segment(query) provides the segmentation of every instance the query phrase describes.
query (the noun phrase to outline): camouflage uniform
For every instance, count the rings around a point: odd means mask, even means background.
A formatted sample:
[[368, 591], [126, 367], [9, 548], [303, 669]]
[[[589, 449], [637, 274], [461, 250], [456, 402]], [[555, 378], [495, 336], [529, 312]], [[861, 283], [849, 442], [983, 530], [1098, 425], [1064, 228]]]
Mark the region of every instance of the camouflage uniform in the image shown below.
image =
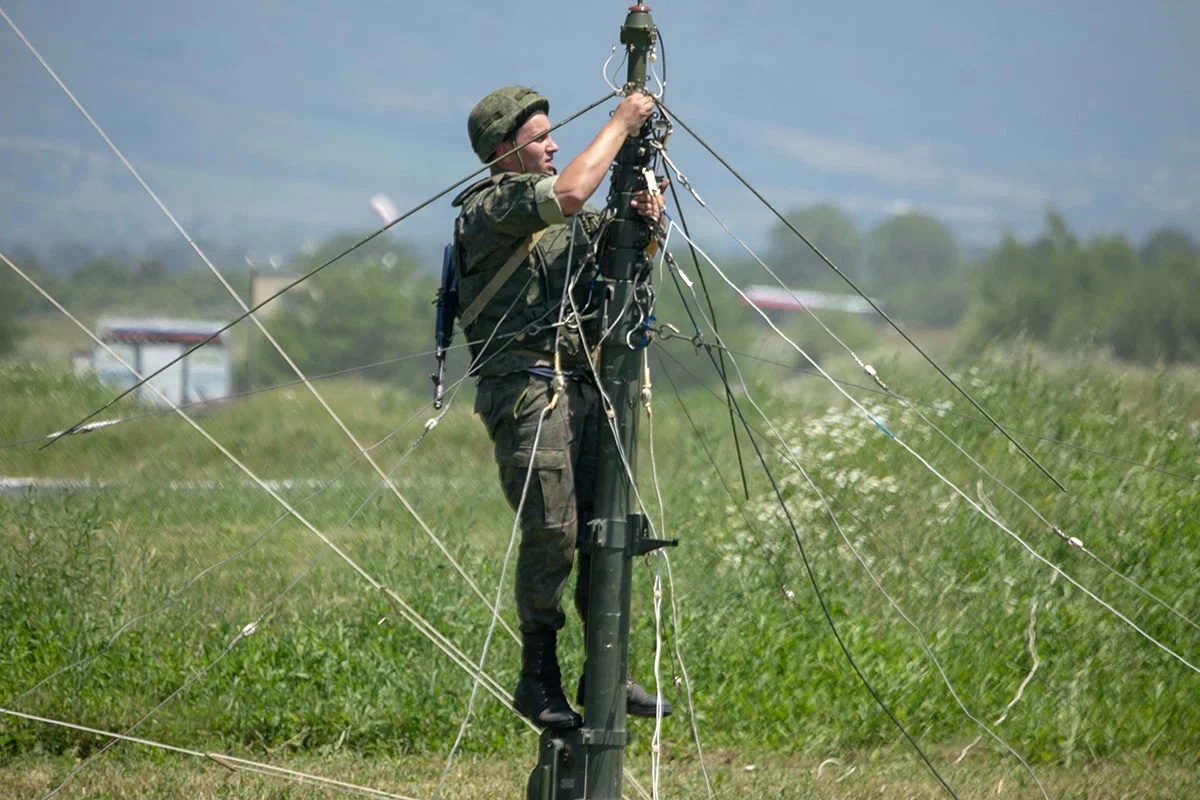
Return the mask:
[[[584, 268], [588, 249], [586, 234], [595, 233], [599, 216], [592, 208], [579, 211], [577, 220], [565, 220], [553, 199], [554, 176], [531, 173], [499, 173], [468, 188], [452, 204], [462, 209], [455, 226], [460, 307], [468, 307], [530, 234], [546, 229], [533, 251], [488, 302], [466, 330], [479, 382], [475, 406], [493, 442], [503, 490], [514, 511], [518, 506], [532, 459], [533, 473], [520, 521], [522, 533], [516, 572], [516, 601], [522, 631], [559, 630], [565, 623], [560, 601], [574, 560], [578, 532], [592, 514], [600, 417], [598, 392], [590, 380], [583, 336], [573, 327], [557, 325], [567, 280]], [[554, 410], [545, 418], [535, 452], [534, 441], [539, 421], [553, 394], [551, 374], [556, 347], [567, 382]], [[576, 307], [586, 315], [594, 275], [585, 270], [576, 282]], [[582, 618], [586, 619], [587, 563], [582, 557], [574, 602]], [[594, 347], [598, 337], [595, 323], [583, 322], [584, 338]], [[572, 250], [573, 227], [579, 232]]]

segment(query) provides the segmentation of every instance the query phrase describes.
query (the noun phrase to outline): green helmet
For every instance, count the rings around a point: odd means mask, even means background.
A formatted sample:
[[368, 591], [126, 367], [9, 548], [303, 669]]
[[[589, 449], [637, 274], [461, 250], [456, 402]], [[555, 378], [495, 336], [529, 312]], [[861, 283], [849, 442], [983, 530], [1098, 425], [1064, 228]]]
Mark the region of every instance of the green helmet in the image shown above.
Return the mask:
[[536, 113], [549, 113], [549, 100], [528, 87], [510, 85], [499, 88], [487, 95], [475, 105], [468, 117], [468, 133], [472, 149], [484, 164], [492, 159], [498, 145], [513, 134], [527, 120]]

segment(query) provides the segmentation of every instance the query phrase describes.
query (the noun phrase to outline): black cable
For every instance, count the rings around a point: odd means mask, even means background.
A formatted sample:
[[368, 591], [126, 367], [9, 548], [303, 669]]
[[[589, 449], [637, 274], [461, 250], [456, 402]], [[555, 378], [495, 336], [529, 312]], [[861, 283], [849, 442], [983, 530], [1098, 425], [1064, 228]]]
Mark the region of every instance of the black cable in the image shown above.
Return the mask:
[[[501, 156], [485, 164], [478, 169], [415, 206], [406, 212], [268, 297], [152, 373], [147, 375], [91, 413], [66, 429], [39, 449], [44, 449], [52, 445], [64, 436], [75, 432], [82, 425], [169, 368], [278, 297], [379, 236], [397, 224], [433, 203], [499, 161]], [[612, 98], [612, 93], [607, 95], [566, 118], [549, 129], [547, 133], [553, 132]], [[508, 152], [517, 152], [530, 144], [532, 140]]]
[[[670, 182], [669, 187], [675, 207], [680, 219], [680, 225], [686, 237], [690, 253], [698, 274], [709, 311], [715, 337], [720, 337], [714, 306], [706, 282], [704, 270], [700, 269], [700, 263], [686, 221], [675, 185]], [[732, 395], [728, 395], [729, 414], [741, 479], [746, 499], [749, 499], [748, 483], [732, 406]], [[719, 370], [724, 384], [728, 387], [726, 367], [723, 352], [719, 352]], [[673, 271], [672, 276], [678, 290], [678, 279]], [[669, 254], [664, 252], [664, 258], [670, 258]], [[697, 329], [693, 318], [693, 327]]]
[[[771, 471], [737, 399], [733, 396], [732, 389], [726, 382], [725, 388], [735, 410], [775, 495], [780, 507], [783, 511], [802, 559], [807, 574], [824, 616], [840, 648], [856, 675], [875, 701], [920, 756], [930, 770], [950, 796], [958, 800], [958, 796], [945, 780], [913, 737], [890, 709], [859, 667], [842, 638], [818, 583], [791, 512], [782, 496], [782, 492]], [[691, 317], [692, 313], [685, 297], [680, 289], [680, 298]], [[710, 349], [705, 349], [715, 369], [718, 364]]]
[[[1200, 483], [1200, 477], [1188, 475], [1148, 463], [1136, 461], [1126, 457], [1097, 450], [1076, 444], [1005, 425], [998, 425], [1000, 430], [1058, 446], [1070, 448], [1092, 455], [1195, 483]], [[938, 406], [935, 404], [911, 399], [897, 393], [885, 391], [874, 386], [830, 378], [834, 382], [841, 386], [889, 397], [976, 423], [988, 424], [989, 420]], [[815, 377], [826, 377], [817, 371], [810, 368], [796, 366], [728, 348], [719, 348], [727, 351], [731, 354]], [[712, 343], [705, 343], [704, 347], [713, 347]]]
[[660, 28], [656, 26], [655, 29], [656, 38], [662, 55], [661, 61], [662, 69], [662, 76], [661, 80], [662, 86], [662, 98], [659, 99], [665, 98], [665, 93], [668, 79], [667, 72], [665, 45], [665, 41]]
[[[711, 397], [716, 401], [723, 404], [721, 396], [709, 386], [705, 386], [702, 381], [674, 356], [665, 350], [656, 349], [658, 364], [671, 385], [680, 408], [688, 420], [710, 463], [722, 481], [723, 487], [736, 504], [733, 494], [724, 482], [724, 476], [711, 451], [699, 436], [699, 432], [686, 406], [680, 393], [663, 360], [664, 356], [672, 361], [691, 378], [701, 384]], [[815, 486], [813, 481], [814, 487], [823, 498], [826, 504], [826, 509], [831, 517], [834, 513], [831, 504], [838, 506], [841, 512], [862, 528], [873, 532], [867, 521], [859, 517], [836, 496]], [[918, 574], [925, 585], [932, 587], [937, 585], [923, 563], [914, 564], [902, 553], [885, 540], [880, 543], [899, 561], [908, 569]], [[1010, 746], [967, 710], [959, 699], [958, 704], [972, 722], [999, 742], [1013, 755], [1018, 759], [1022, 766], [1034, 780], [1038, 780], [1028, 763]], [[777, 567], [776, 572], [779, 579], [781, 592], [799, 612], [795, 599], [788, 595], [785, 578]], [[738, 509], [748, 529], [757, 535], [758, 531], [743, 507]], [[783, 445], [770, 443], [771, 447], [780, 458], [791, 458]], [[953, 579], [956, 575], [939, 563], [936, 567], [942, 576]], [[763, 548], [769, 566], [775, 567], [769, 551]], [[765, 439], [773, 438], [762, 430], [750, 427]], [[915, 625], [910, 622], [919, 637], [924, 635]], [[946, 678], [946, 685], [954, 696], [955, 692]], [[807, 617], [802, 617], [810, 626], [814, 627]]]
[[1066, 487], [1017, 441], [1004, 430], [978, 402], [955, 381], [893, 320], [812, 242], [807, 238], [759, 192], [682, 120], [660, 102], [660, 108], [683, 127], [705, 149], [758, 199], [826, 264], [832, 269], [926, 360], [944, 378], [1017, 447], [1021, 453], [1055, 484], [1062, 492], [1067, 492]]

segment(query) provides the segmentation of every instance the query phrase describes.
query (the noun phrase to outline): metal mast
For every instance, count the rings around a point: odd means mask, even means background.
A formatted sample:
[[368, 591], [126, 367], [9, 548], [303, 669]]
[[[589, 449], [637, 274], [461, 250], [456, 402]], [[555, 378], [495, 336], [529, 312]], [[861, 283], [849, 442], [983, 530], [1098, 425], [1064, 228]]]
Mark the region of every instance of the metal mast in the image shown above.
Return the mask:
[[[632, 558], [667, 543], [644, 538], [644, 518], [636, 510], [630, 476], [636, 474], [638, 406], [641, 388], [641, 353], [629, 344], [640, 331], [638, 284], [649, 281], [649, 261], [646, 252], [652, 233], [630, 204], [633, 194], [647, 187], [647, 171], [653, 152], [647, 141], [653, 126], [648, 120], [638, 136], [627, 139], [614, 164], [608, 203], [616, 209], [601, 254], [607, 337], [601, 344], [600, 386], [611, 402], [611, 429], [606, 424], [600, 436], [595, 516], [584, 536], [591, 555], [584, 726], [574, 731], [545, 731], [541, 738], [539, 762], [529, 779], [529, 800], [621, 800], [624, 754], [628, 739], [626, 727], [626, 690]], [[630, 7], [619, 37], [627, 52], [627, 90], [644, 89], [648, 62], [658, 37], [648, 7], [640, 3]]]

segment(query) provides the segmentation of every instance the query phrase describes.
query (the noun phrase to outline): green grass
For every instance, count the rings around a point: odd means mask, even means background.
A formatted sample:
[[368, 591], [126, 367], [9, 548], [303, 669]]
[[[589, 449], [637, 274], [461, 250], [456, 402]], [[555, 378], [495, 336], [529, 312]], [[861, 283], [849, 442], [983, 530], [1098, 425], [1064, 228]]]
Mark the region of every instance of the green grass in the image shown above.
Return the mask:
[[[314, 536], [258, 488], [182, 421], [164, 415], [37, 447], [0, 449], [0, 473], [91, 479], [105, 488], [0, 498], [0, 677], [2, 706], [111, 730], [125, 730], [202, 669], [209, 670], [138, 728], [139, 735], [199, 749], [258, 754], [299, 752], [298, 759], [381, 759], [366, 769], [377, 777], [399, 753], [440, 762], [461, 722], [471, 681]], [[975, 512], [871, 422], [816, 379], [758, 369], [753, 393], [825, 495], [846, 537], [890, 595], [920, 628], [964, 704], [982, 721], [1001, 717], [1038, 657], [1037, 671], [996, 732], [1043, 772], [1079, 789], [1090, 763], [1152, 796], [1163, 783], [1113, 765], [1160, 762], [1182, 772], [1164, 785], [1197, 783], [1193, 752], [1200, 735], [1195, 673], [1153, 646]], [[705, 367], [686, 345], [672, 346], [677, 359], [655, 367], [655, 451], [668, 535], [683, 541], [672, 557], [680, 628], [665, 623], [664, 680], [682, 676], [669, 654], [678, 643], [693, 683], [697, 721], [707, 747], [740, 763], [802, 764], [787, 781], [750, 786], [755, 776], [730, 768], [727, 788], [752, 798], [818, 795], [813, 754], [884, 754], [903, 763], [916, 758], [849, 668], [824, 618], [795, 540], [748, 441], [742, 440], [751, 497], [743, 497], [724, 404], [694, 384], [679, 402], [669, 384]], [[199, 421], [261, 476], [333, 483], [319, 494], [308, 483], [280, 490], [310, 521], [475, 658], [491, 617], [390, 491], [374, 493], [378, 480], [303, 388], [290, 387], [206, 411]], [[908, 363], [877, 362], [889, 383], [909, 396], [941, 404], [932, 421], [1088, 550], [1194, 620], [1200, 615], [1200, 484], [1027, 437], [1020, 440], [1070, 491], [1063, 494], [998, 433], [954, 413], [975, 414], [964, 400]], [[1016, 762], [986, 737], [957, 768], [952, 762], [980, 733], [955, 702], [915, 634], [873, 584], [777, 441], [759, 438], [832, 619], [862, 671], [939, 767], [979, 790], [1028, 780]], [[1189, 475], [1200, 473], [1198, 383], [1189, 373], [1125, 373], [1085, 360], [1045, 365], [1027, 354], [1005, 353], [960, 371], [962, 380], [995, 417], [1011, 426]], [[372, 452], [402, 492], [489, 596], [493, 596], [511, 526], [482, 429], [462, 401], [411, 455], [427, 411]], [[1200, 658], [1197, 630], [1065, 543], [903, 405], [854, 390], [887, 430], [913, 447], [1048, 559], [1195, 665]], [[0, 366], [0, 444], [63, 428], [108, 398], [106, 390], [54, 371], [11, 364]], [[61, 757], [86, 755], [98, 746], [94, 736], [0, 717], [0, 757], [12, 776], [61, 771]], [[321, 386], [364, 444], [376, 443], [420, 409], [426, 399], [352, 380]], [[464, 746], [465, 755], [525, 765], [535, 740], [491, 697], [481, 694]], [[654, 635], [649, 586], [656, 561], [645, 560], [635, 573], [633, 668], [648, 683]], [[689, 756], [688, 716], [682, 687], [670, 686], [678, 711], [666, 730], [682, 781]], [[886, 783], [932, 797], [935, 785], [914, 766], [910, 777], [874, 778], [843, 797], [878, 796]], [[505, 635], [496, 635], [487, 667], [505, 686], [514, 684], [519, 651]], [[564, 635], [564, 669], [572, 685], [583, 660], [576, 623]], [[657, 521], [648, 446], [641, 447], [640, 488]], [[207, 781], [201, 768], [173, 767], [154, 779], [169, 782]], [[246, 624], [267, 612], [259, 628], [222, 655]], [[646, 751], [647, 729], [635, 735], [631, 758]], [[258, 787], [233, 796], [285, 796]], [[855, 381], [854, 371], [834, 362], [829, 368]], [[1076, 795], [1117, 798], [1114, 789]]]
[[[947, 795], [910, 755], [898, 749], [781, 756], [752, 751], [718, 750], [710, 753], [706, 763], [715, 795], [753, 800], [814, 800], [835, 797], [845, 800], [876, 800], [881, 797], [935, 800]], [[125, 753], [106, 758], [81, 771], [58, 796], [68, 798], [100, 796], [117, 800], [156, 800], [163, 797], [214, 797], [247, 800], [303, 800], [339, 796], [336, 792], [284, 779], [228, 770], [206, 759], [185, 756], [163, 759]], [[1046, 766], [1038, 774], [1049, 796], [1110, 800], [1132, 797], [1156, 800], [1185, 797], [1195, 775], [1195, 763], [1187, 759], [1127, 759], [1118, 761]], [[259, 760], [297, 771], [412, 797], [430, 797], [445, 764], [440, 756], [394, 756], [363, 758], [346, 754], [315, 755], [284, 750]], [[440, 795], [448, 800], [511, 800], [520, 796], [532, 765], [532, 752], [514, 756], [465, 758], [455, 764]], [[971, 757], [949, 771], [960, 797], [1040, 797], [1028, 775], [1016, 775], [997, 759]], [[0, 781], [18, 797], [39, 796], [57, 785], [77, 763], [68, 758], [22, 758], [0, 766]], [[662, 797], [707, 797], [704, 776], [695, 757], [666, 754], [660, 776]], [[651, 787], [646, 754], [631, 753], [625, 764], [644, 788]], [[625, 796], [638, 797], [627, 783]]]

